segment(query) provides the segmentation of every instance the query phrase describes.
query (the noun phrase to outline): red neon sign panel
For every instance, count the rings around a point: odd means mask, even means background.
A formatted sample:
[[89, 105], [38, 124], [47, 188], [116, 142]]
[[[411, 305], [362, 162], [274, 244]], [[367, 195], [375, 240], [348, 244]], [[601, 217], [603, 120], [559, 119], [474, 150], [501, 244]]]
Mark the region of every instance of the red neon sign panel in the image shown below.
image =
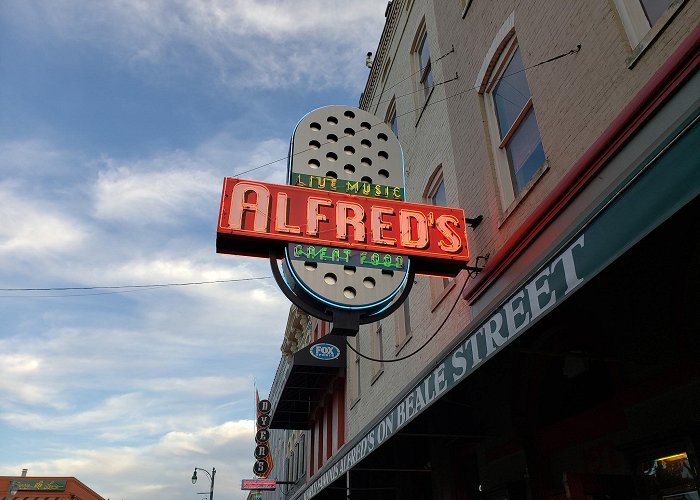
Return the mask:
[[451, 274], [466, 266], [469, 256], [465, 215], [462, 209], [351, 195], [343, 193], [225, 177], [221, 202], [217, 232], [217, 252], [262, 257], [268, 257], [270, 246], [297, 243], [390, 253], [411, 256], [416, 266], [416, 272], [426, 274], [444, 274], [445, 269], [449, 269]]
[[277, 482], [276, 480], [264, 479], [242, 479], [241, 488], [243, 490], [275, 490]]

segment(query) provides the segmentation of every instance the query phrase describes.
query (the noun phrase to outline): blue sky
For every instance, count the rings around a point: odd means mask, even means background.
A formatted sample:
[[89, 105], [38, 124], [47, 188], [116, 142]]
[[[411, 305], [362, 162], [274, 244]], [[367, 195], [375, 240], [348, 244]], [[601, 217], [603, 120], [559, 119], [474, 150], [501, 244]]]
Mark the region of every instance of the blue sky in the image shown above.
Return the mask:
[[[28, 291], [10, 289], [139, 285], [269, 277], [267, 261], [218, 255], [214, 251], [216, 218], [223, 177], [284, 157], [295, 124], [306, 112], [331, 103], [356, 105], [367, 75], [365, 53], [376, 49], [387, 3], [374, 0], [342, 1], [166, 0], [8, 0], [0, 4], [0, 289], [0, 450], [0, 474], [61, 475], [75, 476], [111, 500], [145, 498], [192, 499], [207, 486], [189, 482], [193, 467], [217, 468], [216, 497], [244, 499], [239, 480], [253, 473], [253, 380], [266, 396], [277, 365], [289, 305], [271, 279], [148, 289]], [[246, 174], [251, 178], [283, 182], [285, 161]]]

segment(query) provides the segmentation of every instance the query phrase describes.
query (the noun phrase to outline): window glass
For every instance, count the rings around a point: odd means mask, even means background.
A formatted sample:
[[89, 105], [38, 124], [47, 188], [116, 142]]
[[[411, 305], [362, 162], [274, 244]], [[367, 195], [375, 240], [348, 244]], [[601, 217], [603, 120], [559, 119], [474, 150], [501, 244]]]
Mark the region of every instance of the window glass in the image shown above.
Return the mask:
[[517, 191], [521, 191], [525, 186], [536, 171], [545, 161], [544, 151], [542, 145], [539, 131], [533, 109], [530, 109], [526, 117], [512, 136], [506, 147], [509, 162], [512, 166], [514, 179]]
[[430, 57], [429, 50], [429, 46], [427, 38], [427, 34], [424, 34], [418, 51], [420, 71], [421, 76], [420, 80], [424, 88], [424, 92], [426, 97], [433, 86], [433, 78]]
[[[545, 161], [545, 157], [535, 113], [520, 51], [516, 44], [502, 73], [494, 83], [491, 93], [493, 105], [493, 116], [491, 120], [497, 127], [499, 136], [496, 146], [505, 153], [505, 158], [508, 168], [515, 194], [521, 192]], [[508, 171], [502, 170], [507, 175]]]
[[640, 0], [645, 14], [651, 26], [652, 26], [659, 20], [662, 15], [671, 4], [671, 0]]
[[405, 329], [404, 331], [406, 337], [411, 331], [411, 321], [409, 309], [409, 297], [407, 296], [405, 300], [403, 305], [404, 315], [404, 325]]
[[430, 59], [428, 42], [427, 38], [427, 34], [425, 34], [421, 42], [419, 50], [419, 59], [421, 72], [425, 69], [429, 63]]
[[530, 99], [530, 91], [526, 78], [524, 68], [519, 49], [517, 48], [495, 87], [493, 91], [493, 96], [497, 113], [499, 128], [502, 139], [506, 135], [516, 119]]
[[447, 206], [446, 194], [444, 181], [440, 181], [440, 182], [434, 193], [431, 198], [432, 204], [439, 206]]
[[394, 110], [391, 116], [390, 121], [390, 126], [397, 138], [398, 136], [398, 125], [397, 114], [395, 110]]

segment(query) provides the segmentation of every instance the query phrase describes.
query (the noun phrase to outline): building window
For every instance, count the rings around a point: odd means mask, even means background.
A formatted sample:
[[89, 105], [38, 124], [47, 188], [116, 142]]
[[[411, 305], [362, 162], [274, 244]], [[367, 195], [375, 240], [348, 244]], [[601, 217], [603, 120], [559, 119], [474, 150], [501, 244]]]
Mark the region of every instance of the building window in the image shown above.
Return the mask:
[[295, 445], [295, 451], [293, 455], [295, 458], [295, 479], [294, 477], [295, 482], [298, 481], [301, 476], [301, 462], [303, 461], [303, 457], [300, 453], [300, 446], [298, 441]]
[[422, 39], [419, 45], [417, 53], [420, 71], [420, 82], [423, 88], [425, 97], [427, 98], [429, 93], [433, 86], [433, 78], [427, 33], [427, 32], [422, 35]]
[[472, 1], [473, 0], [460, 0], [460, 3], [462, 8], [461, 17], [465, 18], [468, 11], [471, 5]]
[[398, 139], [398, 124], [397, 113], [396, 109], [395, 96], [391, 101], [387, 110], [385, 121], [390, 127], [394, 133]]
[[306, 438], [306, 434], [301, 434], [300, 439], [299, 453], [300, 471], [300, 476], [303, 477], [306, 473], [306, 448], [305, 444]]
[[[442, 168], [440, 165], [431, 176], [424, 193], [424, 197], [427, 202], [433, 205], [440, 206], [448, 206], [447, 198], [444, 180], [442, 172]], [[431, 289], [435, 300], [442, 292], [442, 290], [453, 280], [446, 278], [437, 278], [432, 280], [431, 281]], [[432, 288], [436, 288], [433, 283], [438, 284], [437, 289]]]
[[356, 352], [358, 349], [358, 336], [356, 336], [348, 339], [348, 341], [354, 350], [350, 349], [353, 355], [348, 365], [348, 381], [350, 385], [348, 391], [348, 395], [351, 406], [358, 400], [359, 400], [361, 395], [360, 372], [360, 355]]
[[[372, 325], [372, 332], [371, 347], [372, 357], [376, 359], [383, 359], [383, 350], [382, 327], [381, 323], [378, 322]], [[383, 371], [383, 362], [375, 362], [373, 364], [373, 382]]]
[[441, 179], [438, 185], [435, 189], [430, 199], [433, 205], [440, 206], [447, 206], [447, 201], [444, 181]]
[[411, 336], [411, 330], [412, 332], [409, 303], [409, 297], [406, 297], [405, 301], [399, 308], [396, 315], [395, 346], [399, 352], [407, 342]]
[[421, 108], [421, 114], [433, 88], [433, 75], [429, 44], [425, 21], [424, 19], [420, 24], [411, 47], [412, 63], [414, 76], [413, 78], [415, 103], [417, 107]]
[[[683, 2], [668, 0], [613, 0], [618, 11], [619, 15], [632, 48], [636, 48], [657, 24], [664, 25]], [[656, 35], [658, 30], [654, 30], [652, 37]]]
[[488, 123], [493, 146], [495, 160], [505, 206], [509, 206], [519, 193], [524, 191], [546, 160], [524, 66], [516, 38], [512, 37], [498, 57], [495, 63], [484, 92]]

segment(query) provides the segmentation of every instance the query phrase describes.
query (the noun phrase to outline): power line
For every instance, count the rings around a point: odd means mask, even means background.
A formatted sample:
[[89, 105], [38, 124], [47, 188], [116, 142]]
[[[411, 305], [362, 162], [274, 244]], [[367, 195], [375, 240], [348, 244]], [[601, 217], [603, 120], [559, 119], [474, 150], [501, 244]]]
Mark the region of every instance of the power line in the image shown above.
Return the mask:
[[[536, 63], [530, 66], [506, 75], [501, 75], [500, 79], [509, 77], [519, 73], [527, 71], [540, 66], [579, 52], [582, 44], [578, 44], [576, 48], [569, 51]], [[397, 117], [405, 116], [420, 110], [458, 96], [471, 91], [476, 90], [480, 86], [474, 86], [458, 92], [454, 94], [438, 100], [434, 100], [418, 107], [397, 115]], [[313, 148], [309, 148], [297, 152], [292, 155], [288, 155], [240, 172], [234, 173], [231, 177], [238, 177], [242, 175], [274, 164], [283, 161], [288, 160], [293, 156], [304, 153]], [[453, 81], [458, 80], [458, 74], [455, 77], [433, 85], [431, 88]], [[338, 137], [338, 140], [351, 136], [348, 134]], [[385, 122], [382, 120], [371, 125], [375, 126]], [[419, 91], [415, 91], [398, 97], [403, 97]], [[452, 52], [449, 52], [440, 57], [441, 59]], [[377, 107], [380, 103], [388, 101], [379, 101]], [[330, 141], [323, 144], [322, 145], [328, 144]], [[424, 91], [421, 87], [420, 91]]]
[[[108, 292], [103, 292], [98, 294], [123, 293], [148, 289], [204, 285], [208, 284], [229, 283], [270, 279], [272, 276], [255, 277], [221, 280], [211, 280], [191, 282], [184, 282], [157, 284], [129, 285], [101, 286], [65, 287], [9, 288], [0, 288], [0, 292], [24, 292], [47, 291], [74, 291], [111, 290]], [[97, 294], [80, 294], [78, 295], [47, 295], [42, 297], [80, 296], [89, 295], [99, 295]], [[28, 297], [39, 297], [41, 296], [31, 295]], [[0, 296], [2, 298], [15, 296]], [[22, 295], [23, 298], [28, 295]]]
[[412, 352], [400, 357], [391, 359], [379, 358], [375, 358], [362, 353], [351, 345], [346, 338], [346, 346], [362, 358], [370, 361], [381, 362], [385, 362], [389, 363], [403, 361], [415, 355], [425, 348], [437, 335], [450, 317], [456, 306], [459, 302], [466, 285], [473, 276], [474, 271], [468, 271], [467, 276], [459, 291], [453, 304], [438, 327], [422, 345]]

